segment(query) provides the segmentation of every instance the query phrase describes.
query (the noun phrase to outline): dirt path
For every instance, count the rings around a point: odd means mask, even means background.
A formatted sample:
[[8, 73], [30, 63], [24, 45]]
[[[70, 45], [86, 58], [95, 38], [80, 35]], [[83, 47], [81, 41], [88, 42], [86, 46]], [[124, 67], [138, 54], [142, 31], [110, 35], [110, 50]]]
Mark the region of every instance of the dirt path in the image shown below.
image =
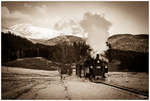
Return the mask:
[[101, 84], [97, 84], [86, 81], [76, 81], [78, 80], [70, 81], [66, 80], [62, 81], [60, 80], [61, 81], [57, 81], [47, 82], [43, 83], [31, 88], [30, 91], [26, 92], [16, 99], [46, 99], [44, 100], [53, 99], [62, 99], [66, 100], [77, 99], [83, 100], [94, 99], [144, 99], [147, 97], [140, 95], [136, 94], [112, 87], [105, 85]]
[[[43, 100], [41, 99], [50, 100], [55, 100], [59, 99], [64, 100], [85, 100], [96, 99], [98, 100], [105, 99], [147, 99], [147, 96], [145, 96], [133, 93], [120, 89], [106, 85], [99, 83], [94, 83], [90, 82], [87, 80], [79, 78], [74, 75], [70, 77], [66, 77], [66, 79], [64, 80], [60, 80], [60, 77], [58, 72], [56, 71], [51, 71], [47, 72], [43, 71], [29, 71], [32, 73], [27, 72], [28, 70], [21, 70], [23, 74], [25, 71], [28, 75], [24, 74], [25, 75], [19, 74], [17, 76], [8, 75], [9, 73], [12, 74], [12, 72], [11, 71], [2, 77], [2, 88], [3, 86], [2, 93], [2, 99], [36, 99]], [[41, 77], [42, 74], [47, 76], [45, 76]], [[36, 73], [37, 74], [33, 76], [34, 73]], [[19, 72], [17, 73], [20, 73], [21, 72], [18, 70]], [[40, 75], [38, 75], [38, 72], [39, 72]], [[2, 72], [5, 73], [7, 73], [6, 72]]]

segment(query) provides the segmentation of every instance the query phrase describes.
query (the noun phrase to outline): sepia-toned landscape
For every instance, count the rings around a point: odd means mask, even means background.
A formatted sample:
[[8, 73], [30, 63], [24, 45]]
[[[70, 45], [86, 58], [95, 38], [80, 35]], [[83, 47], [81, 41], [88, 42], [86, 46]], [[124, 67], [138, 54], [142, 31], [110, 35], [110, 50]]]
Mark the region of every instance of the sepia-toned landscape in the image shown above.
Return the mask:
[[148, 1], [136, 2], [131, 1], [125, 2], [113, 1], [109, 2], [95, 1], [90, 2], [90, 1], [47, 1], [42, 2], [22, 1], [24, 2], [16, 1], [2, 1], [1, 30], [1, 53], [2, 60], [1, 73], [1, 95], [2, 100], [77, 100], [132, 100], [130, 99], [139, 100], [149, 99], [149, 67], [148, 63], [149, 57], [149, 49], [148, 14]]

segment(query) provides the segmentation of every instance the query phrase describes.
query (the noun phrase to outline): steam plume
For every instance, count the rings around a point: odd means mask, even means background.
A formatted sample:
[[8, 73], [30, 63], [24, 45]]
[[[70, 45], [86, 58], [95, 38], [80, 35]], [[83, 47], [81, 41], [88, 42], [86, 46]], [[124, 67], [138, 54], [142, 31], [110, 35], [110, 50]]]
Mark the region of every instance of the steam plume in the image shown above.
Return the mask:
[[112, 25], [111, 22], [108, 21], [104, 18], [105, 17], [99, 14], [95, 14], [97, 13], [93, 14], [88, 12], [89, 13], [85, 13], [83, 19], [80, 23], [81, 27], [83, 28], [85, 33], [88, 33], [88, 36], [87, 41], [89, 45], [90, 45], [93, 50], [93, 53], [91, 54], [95, 54], [94, 55], [98, 53], [100, 54], [101, 53], [105, 50], [107, 49], [106, 42], [109, 35], [109, 32], [108, 31], [110, 26]]

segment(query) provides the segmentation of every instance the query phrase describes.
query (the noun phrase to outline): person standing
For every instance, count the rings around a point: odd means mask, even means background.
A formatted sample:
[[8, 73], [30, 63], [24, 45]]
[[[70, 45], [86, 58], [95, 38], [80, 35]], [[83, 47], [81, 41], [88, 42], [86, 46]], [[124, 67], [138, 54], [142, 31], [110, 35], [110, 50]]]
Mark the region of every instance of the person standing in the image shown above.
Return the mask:
[[67, 75], [67, 68], [63, 63], [60, 69], [60, 72], [61, 80], [64, 80], [65, 78], [66, 73]]
[[105, 78], [105, 64], [103, 60], [102, 61], [102, 78]]
[[90, 81], [93, 77], [95, 80], [94, 69], [94, 59], [92, 58], [90, 58], [89, 63], [89, 79]]
[[88, 57], [86, 61], [84, 63], [84, 74], [85, 78], [88, 78], [89, 76], [89, 63], [90, 57]]

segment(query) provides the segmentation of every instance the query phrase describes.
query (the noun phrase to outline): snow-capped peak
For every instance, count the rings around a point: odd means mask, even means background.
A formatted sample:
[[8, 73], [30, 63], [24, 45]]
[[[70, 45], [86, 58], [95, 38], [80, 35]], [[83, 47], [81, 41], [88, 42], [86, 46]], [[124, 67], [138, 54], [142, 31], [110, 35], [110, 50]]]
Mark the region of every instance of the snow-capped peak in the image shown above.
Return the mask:
[[40, 39], [48, 39], [56, 37], [60, 35], [61, 33], [57, 31], [46, 28], [45, 28], [34, 26], [30, 24], [18, 24], [10, 27], [10, 29], [14, 32], [18, 32], [16, 34], [27, 38]]
[[36, 39], [51, 39], [58, 36], [65, 35], [71, 35], [76, 36], [84, 38], [82, 37], [86, 37], [80, 34], [65, 33], [60, 31], [53, 30], [48, 28], [45, 28], [34, 26], [30, 24], [26, 24], [22, 23], [24, 24], [17, 24], [10, 27], [8, 31], [10, 31], [17, 35], [27, 38]]

